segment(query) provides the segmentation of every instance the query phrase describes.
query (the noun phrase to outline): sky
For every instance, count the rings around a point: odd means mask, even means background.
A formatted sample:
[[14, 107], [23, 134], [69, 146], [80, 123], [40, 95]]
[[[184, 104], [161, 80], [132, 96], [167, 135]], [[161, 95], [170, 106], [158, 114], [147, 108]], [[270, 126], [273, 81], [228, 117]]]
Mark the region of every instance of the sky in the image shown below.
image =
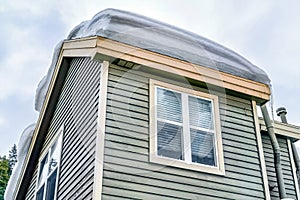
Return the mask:
[[[300, 1], [294, 0], [279, 1], [267, 0], [228, 0], [224, 1], [216, 0], [153, 0], [149, 1], [133, 0], [104, 0], [100, 1], [92, 0], [86, 1], [64, 0], [42, 0], [38, 1], [28, 0], [0, 0], [0, 21], [1, 25], [0, 38], [0, 155], [7, 155], [13, 144], [17, 144], [22, 131], [29, 125], [36, 122], [39, 114], [34, 108], [35, 93], [38, 83], [47, 72], [50, 64], [54, 48], [60, 40], [65, 39], [74, 26], [85, 20], [89, 20], [97, 13], [107, 8], [115, 8], [130, 11], [150, 17], [190, 31], [214, 41], [238, 53], [267, 72], [272, 82], [272, 88], [274, 108], [285, 106], [288, 111], [288, 122], [300, 126], [300, 66], [299, 62], [300, 50]], [[276, 115], [274, 120], [280, 120]]]

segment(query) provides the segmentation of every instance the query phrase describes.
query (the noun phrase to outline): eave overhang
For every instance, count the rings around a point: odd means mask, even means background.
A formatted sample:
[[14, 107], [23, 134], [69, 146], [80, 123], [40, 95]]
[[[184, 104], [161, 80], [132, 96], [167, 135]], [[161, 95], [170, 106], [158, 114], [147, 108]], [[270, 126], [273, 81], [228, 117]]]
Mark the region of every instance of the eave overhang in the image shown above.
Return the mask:
[[[286, 124], [278, 121], [274, 121], [273, 126], [274, 124], [275, 132], [278, 136], [279, 135], [287, 137], [293, 140], [299, 140], [300, 138], [300, 127], [298, 126], [293, 125], [289, 124]], [[267, 132], [267, 128], [263, 119], [264, 118], [259, 118], [260, 130], [266, 132]]]
[[270, 89], [268, 85], [250, 80], [213, 69], [191, 63], [171, 57], [122, 43], [98, 36], [99, 37], [92, 37], [88, 38], [65, 41], [62, 48], [63, 55], [67, 57], [82, 56], [89, 56], [95, 59], [112, 61], [115, 59], [121, 59], [145, 66], [155, 69], [173, 73], [202, 82], [230, 90], [250, 96], [260, 104], [270, 100]]

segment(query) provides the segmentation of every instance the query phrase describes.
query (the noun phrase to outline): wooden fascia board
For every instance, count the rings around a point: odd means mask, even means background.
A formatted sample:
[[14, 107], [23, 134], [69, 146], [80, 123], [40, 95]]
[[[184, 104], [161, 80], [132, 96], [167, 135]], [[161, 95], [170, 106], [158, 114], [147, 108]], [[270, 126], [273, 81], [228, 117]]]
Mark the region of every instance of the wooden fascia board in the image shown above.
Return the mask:
[[85, 38], [73, 40], [68, 40], [64, 41], [63, 45], [63, 49], [73, 49], [88, 48], [92, 48], [97, 46], [97, 37], [88, 37], [90, 38]]
[[[300, 139], [300, 127], [289, 124], [285, 124], [277, 121], [275, 121], [274, 126], [276, 134], [284, 136], [295, 139]], [[259, 118], [260, 130], [263, 131], [267, 131], [267, 129], [264, 122], [263, 118]]]
[[219, 86], [228, 89], [259, 98], [259, 99], [263, 99], [268, 101], [270, 98], [270, 89], [267, 85], [239, 77], [228, 74], [220, 71], [197, 65], [163, 55], [146, 50], [135, 47], [108, 39], [100, 37], [98, 37], [97, 44], [97, 53], [101, 54], [108, 55], [114, 58], [120, 58], [125, 60], [157, 69], [178, 74], [187, 77], [210, 84]]
[[92, 57], [96, 52], [97, 41], [97, 37], [90, 37], [92, 38], [88, 38], [73, 40], [65, 41], [63, 44], [62, 49], [64, 58], [65, 57]]
[[160, 70], [169, 72], [210, 84], [252, 96], [259, 99], [266, 101], [270, 100], [270, 88], [265, 84], [246, 79], [205, 67], [160, 54], [136, 47], [101, 37], [92, 37], [90, 38], [86, 38], [67, 41], [65, 42], [63, 47], [65, 56], [88, 56], [95, 57], [104, 55], [110, 58], [111, 62], [114, 58], [118, 58]]

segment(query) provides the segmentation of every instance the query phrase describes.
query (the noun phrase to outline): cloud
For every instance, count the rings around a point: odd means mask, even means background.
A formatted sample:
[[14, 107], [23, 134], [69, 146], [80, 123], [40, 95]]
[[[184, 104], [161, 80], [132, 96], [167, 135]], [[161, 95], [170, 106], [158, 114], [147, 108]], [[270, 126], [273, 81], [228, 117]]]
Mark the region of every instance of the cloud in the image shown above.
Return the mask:
[[33, 99], [21, 99], [23, 98], [15, 95], [13, 95], [1, 101], [0, 106], [0, 134], [1, 138], [0, 145], [0, 155], [2, 156], [8, 153], [8, 151], [13, 144], [17, 143], [19, 135], [20, 135], [25, 127], [32, 123], [36, 121], [37, 117], [37, 113], [33, 109]]
[[[18, 6], [14, 7], [10, 7], [9, 4], [5, 10], [1, 9], [0, 17], [2, 24], [1, 23], [0, 41], [1, 45], [0, 70], [0, 101], [12, 95], [18, 94], [24, 98], [33, 98], [34, 96], [36, 86], [39, 80], [46, 72], [50, 63], [52, 52], [56, 42], [63, 38], [66, 31], [64, 23], [60, 20], [60, 16], [58, 12], [52, 9], [42, 12], [37, 12], [34, 6], [27, 10], [28, 6], [25, 6], [21, 12]], [[28, 12], [33, 10], [35, 12]]]
[[0, 127], [6, 124], [7, 123], [6, 119], [2, 116], [0, 116]]
[[[298, 117], [300, 110], [298, 103], [300, 100], [300, 67], [299, 62], [300, 48], [300, 14], [299, 16], [300, 4], [296, 1], [289, 1], [289, 5], [281, 1], [246, 1], [241, 2], [237, 1], [222, 1], [217, 3], [212, 18], [209, 22], [214, 24], [206, 27], [216, 30], [216, 32], [211, 31], [213, 40], [237, 52], [253, 63], [267, 72], [272, 81], [274, 102], [274, 109], [280, 106], [285, 106], [289, 112], [288, 117], [290, 122], [296, 124], [300, 125], [300, 117]], [[198, 26], [202, 25], [199, 22]]]
[[34, 110], [34, 99], [35, 91], [39, 81], [47, 71], [50, 63], [54, 47], [58, 42], [66, 36], [66, 25], [61, 19], [60, 14], [55, 7], [44, 5], [40, 2], [20, 1], [18, 0], [13, 2], [8, 1], [1, 2], [0, 9], [0, 19], [1, 23], [0, 40], [1, 47], [0, 48], [0, 132], [1, 138], [0, 155], [6, 155], [11, 145], [17, 142], [18, 136], [27, 125], [35, 122], [37, 118], [37, 114]]

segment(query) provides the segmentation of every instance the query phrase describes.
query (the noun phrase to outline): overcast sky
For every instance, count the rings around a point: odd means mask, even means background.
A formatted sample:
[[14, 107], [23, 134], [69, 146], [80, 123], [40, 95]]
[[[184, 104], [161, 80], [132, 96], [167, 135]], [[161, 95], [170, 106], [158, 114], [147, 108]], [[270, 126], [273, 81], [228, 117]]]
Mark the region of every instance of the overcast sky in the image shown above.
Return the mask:
[[131, 0], [74, 1], [68, 0], [35, 1], [31, 0], [0, 0], [0, 21], [1, 25], [0, 40], [0, 155], [7, 155], [10, 148], [13, 144], [18, 142], [19, 136], [24, 128], [37, 120], [38, 114], [34, 109], [34, 101], [35, 91], [40, 80], [46, 73], [49, 67], [54, 47], [58, 42], [66, 37], [71, 29], [82, 21], [91, 19], [96, 13], [107, 8], [116, 8], [135, 12], [152, 18], [157, 19], [193, 32], [219, 43], [237, 52], [267, 72], [272, 81], [274, 101], [274, 108], [285, 106], [288, 111], [288, 119], [290, 123], [300, 125], [300, 66], [299, 62], [300, 48], [300, 1], [294, 0], [281, 1], [255, 0], [228, 0], [224, 1], [210, 0], [205, 1], [197, 0], [153, 0], [149, 1]]

